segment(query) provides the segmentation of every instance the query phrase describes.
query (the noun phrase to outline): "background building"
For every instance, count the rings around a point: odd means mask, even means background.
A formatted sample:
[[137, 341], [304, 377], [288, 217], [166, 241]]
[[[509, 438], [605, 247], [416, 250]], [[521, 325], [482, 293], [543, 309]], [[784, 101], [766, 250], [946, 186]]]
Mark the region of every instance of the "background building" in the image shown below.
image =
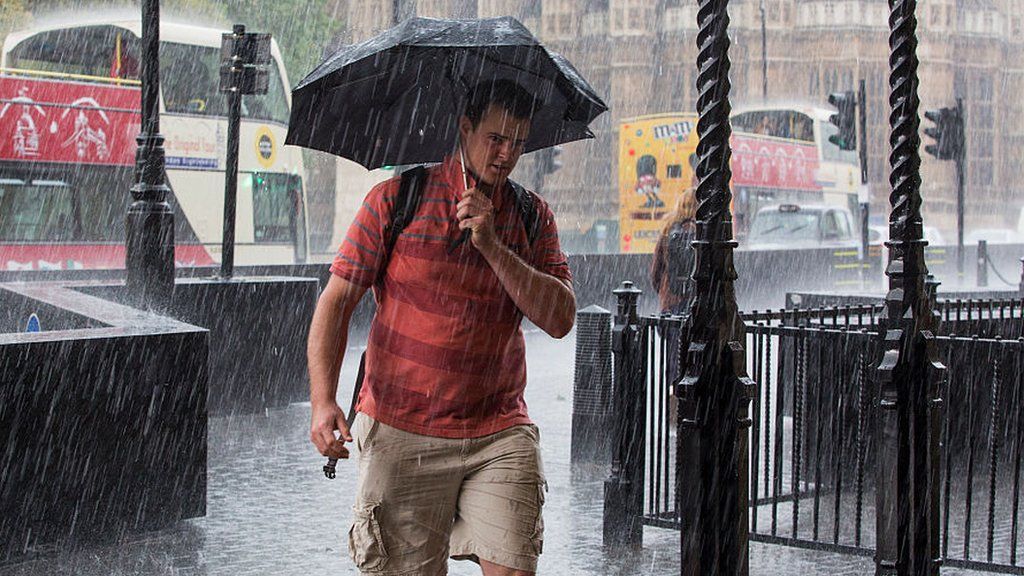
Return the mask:
[[[339, 0], [336, 10], [348, 21], [345, 42], [360, 42], [407, 16], [463, 17], [516, 16], [551, 48], [567, 56], [605, 98], [611, 109], [594, 124], [595, 140], [565, 145], [562, 169], [540, 181], [526, 158], [516, 176], [526, 184], [539, 188], [553, 206], [568, 248], [585, 249], [595, 223], [617, 221], [617, 125], [622, 118], [665, 111], [695, 110], [696, 2], [685, 0]], [[921, 110], [952, 105], [958, 95], [964, 99], [968, 125], [967, 228], [1016, 227], [1024, 183], [1024, 167], [1015, 159], [1024, 141], [1024, 103], [1018, 96], [1024, 89], [1024, 41], [1019, 0], [922, 0], [918, 1]], [[731, 7], [733, 105], [761, 103], [766, 60], [767, 101], [826, 104], [829, 92], [856, 89], [859, 78], [865, 79], [868, 98], [868, 150], [872, 213], [880, 215], [888, 212], [888, 7], [878, 0], [762, 0], [732, 0]], [[952, 162], [940, 162], [923, 153], [924, 211], [928, 222], [955, 238], [955, 186]], [[349, 190], [339, 178], [339, 194], [359, 197], [360, 190]], [[762, 55], [762, 18], [768, 51]]]

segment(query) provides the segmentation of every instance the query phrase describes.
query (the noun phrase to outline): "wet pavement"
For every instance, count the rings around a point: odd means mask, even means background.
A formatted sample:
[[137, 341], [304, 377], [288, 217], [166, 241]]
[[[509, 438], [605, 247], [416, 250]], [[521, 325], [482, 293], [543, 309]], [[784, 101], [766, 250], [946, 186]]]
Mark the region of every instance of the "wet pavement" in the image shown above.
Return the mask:
[[[347, 532], [354, 487], [354, 462], [339, 462], [337, 480], [326, 480], [320, 470], [323, 460], [308, 441], [309, 404], [295, 404], [287, 408], [254, 415], [215, 417], [209, 423], [208, 516], [184, 522], [172, 529], [140, 536], [122, 543], [76, 551], [37, 550], [32, 557], [0, 565], [0, 576], [39, 574], [122, 575], [356, 575], [347, 556]], [[558, 342], [537, 331], [527, 334], [529, 380], [527, 399], [531, 415], [541, 429], [543, 455], [550, 488], [545, 509], [546, 536], [539, 574], [668, 576], [679, 573], [678, 531], [646, 527], [643, 550], [626, 558], [610, 558], [601, 551], [602, 479], [584, 481], [571, 479], [569, 462], [574, 334]], [[800, 574], [838, 576], [874, 573], [871, 558], [790, 548], [778, 545], [751, 543], [751, 575]], [[344, 364], [339, 397], [347, 407], [359, 351], [352, 351]], [[481, 573], [472, 562], [450, 562], [450, 574], [461, 576]], [[982, 574], [946, 568], [943, 575]]]

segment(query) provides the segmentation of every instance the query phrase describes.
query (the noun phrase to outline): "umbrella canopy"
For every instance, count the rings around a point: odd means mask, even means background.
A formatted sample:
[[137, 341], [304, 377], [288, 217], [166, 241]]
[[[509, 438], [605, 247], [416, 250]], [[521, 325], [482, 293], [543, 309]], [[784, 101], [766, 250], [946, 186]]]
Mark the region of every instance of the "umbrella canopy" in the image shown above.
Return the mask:
[[481, 82], [500, 79], [514, 80], [540, 100], [525, 147], [526, 152], [593, 136], [587, 125], [608, 108], [581, 75], [562, 57], [547, 50], [520, 22], [510, 17], [462, 20], [412, 18], [370, 40], [342, 48], [318, 66], [294, 88], [287, 143], [323, 151], [353, 160], [369, 169], [385, 166], [439, 161], [453, 150], [457, 139], [457, 120], [462, 114], [471, 89]]

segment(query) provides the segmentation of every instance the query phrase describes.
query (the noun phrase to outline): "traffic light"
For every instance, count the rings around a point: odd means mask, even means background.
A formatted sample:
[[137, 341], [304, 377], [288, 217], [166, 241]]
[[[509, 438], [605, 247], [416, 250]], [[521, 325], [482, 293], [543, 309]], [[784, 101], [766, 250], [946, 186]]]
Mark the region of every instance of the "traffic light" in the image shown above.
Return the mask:
[[925, 128], [924, 133], [933, 139], [936, 143], [925, 145], [925, 151], [940, 160], [947, 160], [956, 159], [964, 147], [964, 131], [963, 116], [959, 108], [953, 107], [946, 107], [925, 111], [925, 118], [934, 123], [934, 127]]
[[538, 161], [540, 175], [546, 175], [554, 173], [563, 166], [562, 161], [558, 158], [561, 154], [562, 150], [562, 146], [554, 146], [540, 151]]
[[831, 93], [828, 98], [828, 102], [837, 109], [837, 113], [830, 115], [829, 122], [837, 127], [838, 131], [836, 134], [829, 136], [829, 141], [843, 150], [851, 151], [857, 149], [857, 132], [855, 120], [856, 97], [853, 91]]
[[550, 172], [554, 172], [560, 169], [563, 165], [562, 161], [559, 158], [562, 152], [562, 147], [557, 145], [550, 148], [551, 159], [550, 162]]

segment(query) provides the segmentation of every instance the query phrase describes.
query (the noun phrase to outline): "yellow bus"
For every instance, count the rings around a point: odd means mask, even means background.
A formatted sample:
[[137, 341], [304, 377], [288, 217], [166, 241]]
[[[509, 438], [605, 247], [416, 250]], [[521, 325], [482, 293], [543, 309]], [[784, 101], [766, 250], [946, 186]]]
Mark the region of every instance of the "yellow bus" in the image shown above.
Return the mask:
[[680, 195], [686, 190], [694, 186], [694, 171], [690, 161], [697, 147], [696, 114], [673, 113], [649, 115], [623, 120], [620, 126], [620, 153], [619, 162], [620, 252], [652, 253], [665, 217], [672, 211]]
[[[734, 235], [742, 241], [753, 215], [762, 207], [785, 204], [842, 206], [857, 214], [859, 174], [856, 152], [841, 151], [827, 140], [836, 128], [828, 123], [829, 110], [810, 106], [767, 106], [735, 110], [732, 115], [731, 161]], [[698, 117], [695, 113], [676, 112], [642, 116], [622, 120], [619, 132], [619, 243], [621, 252], [652, 253], [660, 233], [680, 194], [696, 187], [694, 170], [698, 138], [696, 128]]]

